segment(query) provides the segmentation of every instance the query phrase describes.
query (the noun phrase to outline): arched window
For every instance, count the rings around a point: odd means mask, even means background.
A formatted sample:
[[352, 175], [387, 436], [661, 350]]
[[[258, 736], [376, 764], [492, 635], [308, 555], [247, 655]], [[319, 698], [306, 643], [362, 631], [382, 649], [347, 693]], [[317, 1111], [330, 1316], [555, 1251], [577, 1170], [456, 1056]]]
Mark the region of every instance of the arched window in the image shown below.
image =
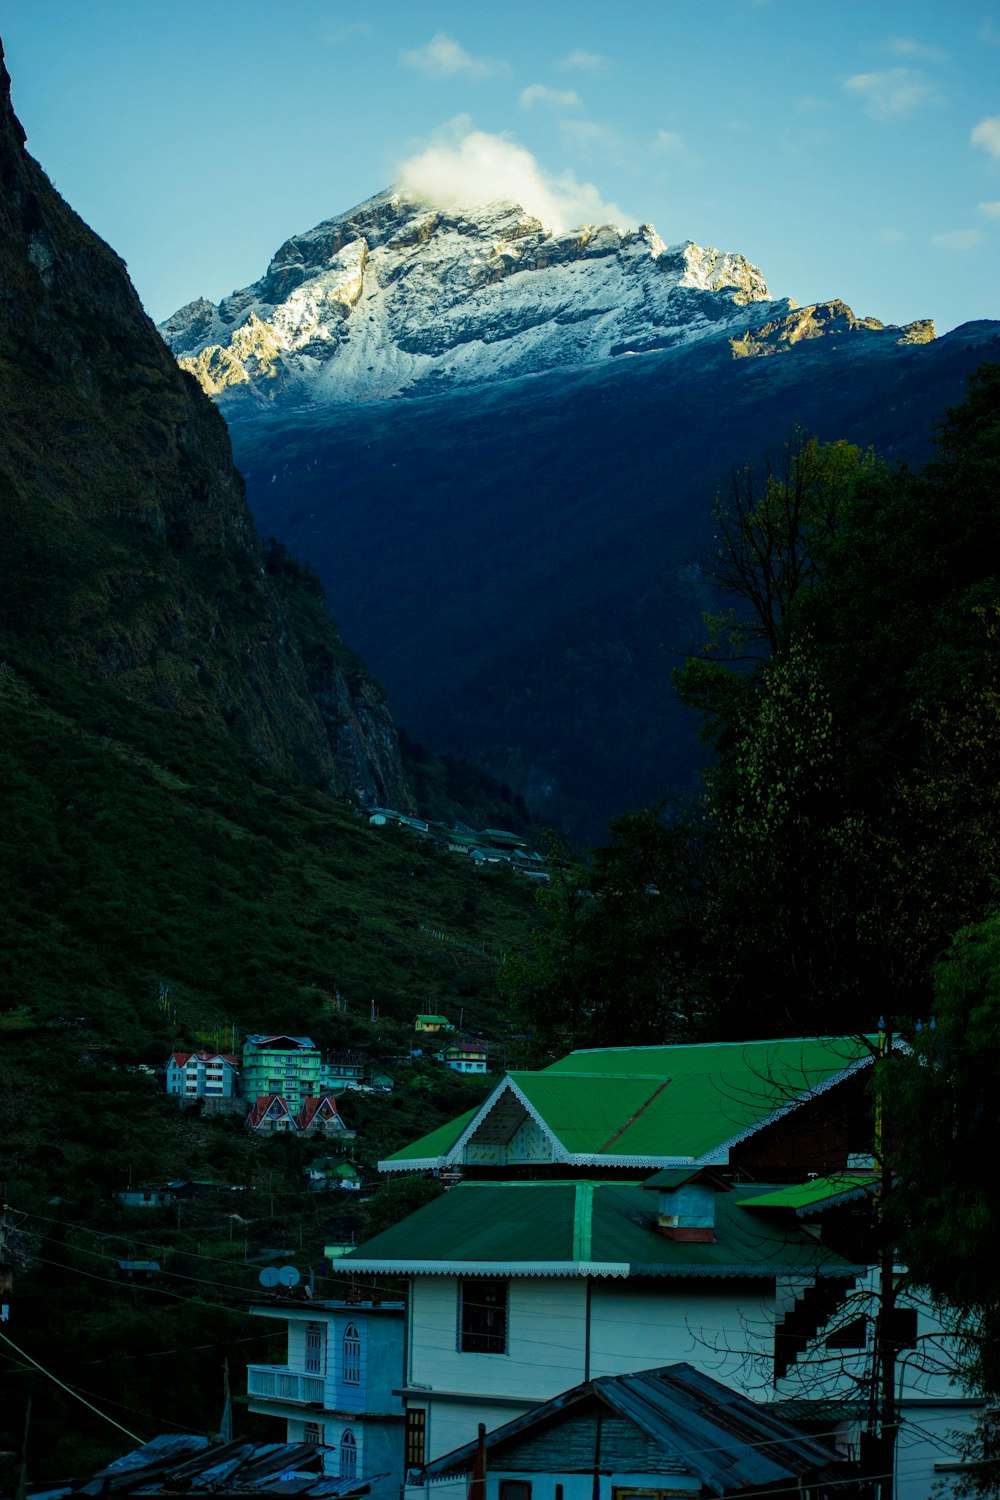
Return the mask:
[[357, 1478], [357, 1445], [353, 1432], [349, 1429], [344, 1430], [340, 1443], [340, 1478]]
[[359, 1385], [361, 1381], [361, 1340], [358, 1326], [351, 1322], [346, 1326], [343, 1338], [343, 1380], [345, 1384]]

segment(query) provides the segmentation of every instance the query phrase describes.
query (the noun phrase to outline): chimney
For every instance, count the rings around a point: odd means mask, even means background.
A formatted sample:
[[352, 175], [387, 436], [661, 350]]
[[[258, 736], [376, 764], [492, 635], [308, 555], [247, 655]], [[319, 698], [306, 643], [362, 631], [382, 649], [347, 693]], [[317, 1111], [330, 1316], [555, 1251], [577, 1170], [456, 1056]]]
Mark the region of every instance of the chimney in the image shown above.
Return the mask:
[[673, 1188], [660, 1188], [657, 1228], [666, 1237], [677, 1242], [712, 1243], [715, 1239], [715, 1205], [716, 1189], [710, 1182], [690, 1181]]

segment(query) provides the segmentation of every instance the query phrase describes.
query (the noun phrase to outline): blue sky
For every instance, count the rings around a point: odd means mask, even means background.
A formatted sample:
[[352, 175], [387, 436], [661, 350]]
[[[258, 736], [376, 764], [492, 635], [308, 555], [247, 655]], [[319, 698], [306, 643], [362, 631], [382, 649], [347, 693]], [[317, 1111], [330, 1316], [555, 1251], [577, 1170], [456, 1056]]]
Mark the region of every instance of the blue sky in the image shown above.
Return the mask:
[[124, 256], [146, 308], [159, 320], [198, 294], [216, 299], [258, 277], [283, 239], [361, 201], [399, 177], [493, 195], [519, 187], [557, 220], [611, 216], [654, 225], [668, 244], [687, 239], [744, 253], [762, 268], [773, 294], [806, 303], [840, 296], [859, 313], [898, 323], [932, 316], [940, 331], [1000, 311], [1000, 0], [866, 0], [518, 0], [383, 0], [368, 6], [324, 0], [4, 0], [2, 26], [14, 98], [31, 150], [75, 209]]

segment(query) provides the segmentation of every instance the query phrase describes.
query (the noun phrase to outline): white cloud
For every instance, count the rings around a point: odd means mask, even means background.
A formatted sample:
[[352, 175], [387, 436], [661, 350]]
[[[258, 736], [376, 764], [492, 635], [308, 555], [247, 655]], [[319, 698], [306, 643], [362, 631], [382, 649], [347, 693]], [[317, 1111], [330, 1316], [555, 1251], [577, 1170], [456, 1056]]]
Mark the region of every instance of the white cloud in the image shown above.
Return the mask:
[[459, 117], [424, 150], [400, 165], [395, 187], [406, 196], [444, 208], [470, 208], [499, 200], [514, 200], [556, 234], [585, 223], [614, 223], [621, 227], [634, 227], [637, 221], [612, 203], [604, 203], [595, 185], [579, 182], [570, 171], [557, 175], [546, 172], [531, 153], [507, 137], [472, 129], [467, 117]]
[[922, 106], [938, 102], [939, 97], [933, 85], [918, 71], [903, 66], [875, 72], [853, 75], [845, 80], [844, 87], [864, 100], [871, 114], [880, 119], [892, 117]]
[[906, 238], [905, 233], [897, 228], [891, 227], [885, 227], [879, 231], [878, 239], [885, 244], [898, 244], [904, 242]]
[[1000, 200], [979, 202], [978, 208], [979, 212], [985, 216], [991, 218], [1000, 218]]
[[606, 60], [602, 55], [579, 48], [573, 50], [564, 57], [558, 60], [555, 65], [559, 69], [564, 70], [577, 69], [593, 73], [599, 72], [606, 65]]
[[889, 51], [898, 56], [903, 56], [921, 58], [932, 61], [939, 61], [944, 59], [947, 55], [942, 49], [922, 43], [914, 39], [895, 36], [889, 39], [887, 46]]
[[684, 139], [679, 133], [660, 129], [656, 133], [653, 143], [653, 150], [658, 153], [674, 155], [682, 154], [686, 148]]
[[982, 244], [984, 236], [979, 229], [957, 229], [931, 236], [931, 243], [942, 248], [958, 251], [968, 251], [976, 249]]
[[442, 78], [463, 75], [480, 79], [507, 71], [506, 64], [491, 59], [473, 57], [453, 38], [446, 33], [440, 31], [424, 47], [402, 53], [401, 58], [404, 64], [433, 77]]
[[1000, 158], [1000, 116], [986, 117], [977, 124], [971, 132], [970, 143], [986, 150], [994, 157]]
[[581, 100], [574, 89], [560, 90], [537, 83], [527, 86], [521, 93], [519, 99], [520, 107], [527, 109], [539, 103], [555, 109], [581, 108]]

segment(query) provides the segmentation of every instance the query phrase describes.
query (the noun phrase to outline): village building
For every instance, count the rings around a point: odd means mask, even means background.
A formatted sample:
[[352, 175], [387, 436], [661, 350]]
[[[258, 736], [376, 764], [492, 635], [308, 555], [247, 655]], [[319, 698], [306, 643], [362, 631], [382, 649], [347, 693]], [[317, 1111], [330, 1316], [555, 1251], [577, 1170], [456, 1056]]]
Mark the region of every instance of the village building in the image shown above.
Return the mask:
[[[580, 1384], [681, 1362], [757, 1403], [819, 1401], [845, 1452], [858, 1453], [869, 1412], [857, 1401], [879, 1314], [892, 1309], [903, 1428], [896, 1446], [900, 1497], [923, 1500], [934, 1474], [919, 1456], [923, 1418], [932, 1409], [953, 1428], [971, 1419], [966, 1394], [948, 1384], [954, 1358], [947, 1332], [914, 1294], [898, 1302], [879, 1284], [867, 1210], [873, 1185], [871, 1102], [866, 1088], [875, 1054], [874, 1040], [829, 1038], [684, 1047], [614, 1048], [575, 1053], [542, 1071], [508, 1073], [479, 1108], [379, 1163], [384, 1172], [461, 1173], [457, 1187], [330, 1265], [335, 1273], [360, 1279], [407, 1278], [406, 1365], [402, 1379], [411, 1457], [421, 1442], [428, 1463], [472, 1441], [479, 1423], [498, 1429]], [[923, 1414], [906, 1430], [907, 1410]]]
[[234, 1098], [238, 1092], [239, 1071], [236, 1057], [230, 1054], [213, 1053], [206, 1051], [174, 1051], [167, 1061], [165, 1071], [166, 1092], [183, 1100], [191, 1101], [203, 1098]]
[[463, 1074], [486, 1074], [488, 1070], [488, 1057], [486, 1043], [464, 1039], [450, 1044], [435, 1055], [436, 1059], [454, 1071]]
[[826, 1440], [815, 1439], [780, 1416], [683, 1362], [659, 1368], [585, 1382], [459, 1449], [409, 1473], [404, 1500], [465, 1500], [470, 1478], [485, 1470], [485, 1500], [532, 1500], [532, 1496], [562, 1495], [565, 1500], [620, 1500], [624, 1496], [655, 1500], [725, 1500], [814, 1491], [851, 1483], [857, 1493], [858, 1469]]
[[308, 1036], [277, 1035], [251, 1035], [246, 1038], [243, 1047], [242, 1092], [244, 1099], [256, 1102], [267, 1095], [284, 1100], [290, 1114], [300, 1112], [307, 1098], [320, 1095], [321, 1056], [319, 1050]]
[[436, 1014], [419, 1014], [415, 1017], [414, 1026], [414, 1031], [419, 1034], [430, 1036], [435, 1036], [455, 1032], [455, 1027], [445, 1016]]
[[369, 1482], [374, 1500], [399, 1500], [403, 1471], [405, 1414], [399, 1388], [403, 1362], [404, 1310], [401, 1302], [316, 1301], [301, 1306], [282, 1302], [254, 1304], [250, 1309], [252, 1315], [284, 1321], [287, 1329], [287, 1354], [283, 1365], [248, 1365], [248, 1410], [277, 1418], [284, 1424], [286, 1440], [321, 1446], [326, 1474]]

